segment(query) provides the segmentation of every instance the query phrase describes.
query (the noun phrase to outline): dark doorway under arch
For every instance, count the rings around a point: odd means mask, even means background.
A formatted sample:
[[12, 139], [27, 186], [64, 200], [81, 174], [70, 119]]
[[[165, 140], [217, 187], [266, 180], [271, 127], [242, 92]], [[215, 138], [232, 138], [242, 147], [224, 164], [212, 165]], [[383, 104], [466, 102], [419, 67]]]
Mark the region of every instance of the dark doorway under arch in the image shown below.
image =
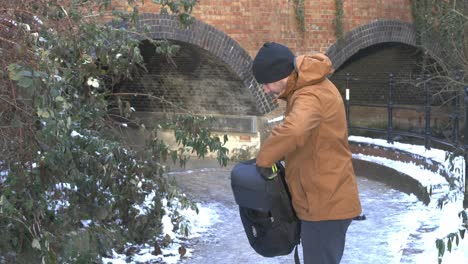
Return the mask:
[[401, 43], [390, 42], [386, 43], [380, 43], [361, 50], [352, 56], [338, 68], [330, 79], [337, 85], [343, 95], [345, 94], [345, 88], [350, 88], [353, 102], [374, 103], [387, 104], [387, 88], [390, 82], [389, 75], [393, 74], [395, 79], [399, 81], [395, 88], [394, 98], [398, 103], [405, 104], [423, 103], [424, 95], [420, 89], [414, 89], [414, 81], [423, 73], [422, 64], [424, 54], [421, 50], [413, 46]]
[[120, 92], [150, 94], [163, 100], [154, 99], [144, 96], [132, 96], [128, 97], [133, 107], [140, 112], [180, 112], [180, 107], [197, 114], [248, 115], [258, 114], [255, 99], [245, 88], [245, 84], [231, 69], [227, 64], [209, 52], [195, 45], [179, 41], [170, 41], [180, 47], [179, 51], [171, 57], [157, 53], [154, 46], [144, 40], [140, 47], [148, 72], [142, 73], [139, 78], [119, 84], [117, 88]]

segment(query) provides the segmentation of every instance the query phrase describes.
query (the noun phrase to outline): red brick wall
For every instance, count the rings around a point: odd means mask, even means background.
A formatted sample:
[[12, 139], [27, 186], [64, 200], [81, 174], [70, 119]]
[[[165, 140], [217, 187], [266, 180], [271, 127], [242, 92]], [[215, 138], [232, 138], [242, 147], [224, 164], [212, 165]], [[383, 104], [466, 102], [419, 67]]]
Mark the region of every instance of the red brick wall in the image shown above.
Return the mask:
[[353, 29], [362, 25], [370, 23], [376, 20], [397, 20], [405, 22], [412, 22], [411, 13], [410, 0], [371, 0], [367, 1], [351, 0], [343, 0], [344, 4], [344, 28], [345, 32]]
[[[264, 42], [269, 41], [276, 41], [288, 45], [298, 54], [302, 54], [317, 51], [325, 52], [336, 40], [333, 22], [335, 15], [335, 0], [305, 0], [305, 19], [306, 31], [303, 33], [299, 31], [295, 17], [295, 10], [292, 0], [263, 0], [259, 1], [251, 0], [200, 0], [194, 11], [194, 15], [200, 20], [222, 31], [235, 40], [253, 57]], [[411, 22], [410, 0], [343, 0], [343, 30], [347, 32], [361, 26], [377, 20], [399, 20], [405, 22]], [[146, 12], [157, 12], [156, 7], [147, 4], [141, 11]]]

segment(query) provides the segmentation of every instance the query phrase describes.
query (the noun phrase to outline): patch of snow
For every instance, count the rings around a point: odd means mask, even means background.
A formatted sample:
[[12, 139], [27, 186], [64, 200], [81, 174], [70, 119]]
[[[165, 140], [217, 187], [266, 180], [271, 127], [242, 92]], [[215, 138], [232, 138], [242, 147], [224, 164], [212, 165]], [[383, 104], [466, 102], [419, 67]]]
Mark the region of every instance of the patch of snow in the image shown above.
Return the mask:
[[446, 151], [432, 148], [431, 150], [427, 150], [424, 146], [415, 145], [403, 143], [395, 142], [392, 144], [383, 139], [376, 139], [358, 136], [349, 136], [348, 140], [353, 142], [362, 143], [366, 143], [374, 145], [388, 148], [392, 149], [401, 150], [431, 159], [440, 163], [444, 163], [447, 152]]
[[40, 24], [42, 25], [43, 23], [43, 21], [36, 16], [33, 16], [34, 20]]
[[[401, 223], [406, 227], [414, 224], [415, 220], [420, 221], [426, 220], [425, 224], [431, 224], [438, 227], [433, 231], [420, 234], [425, 249], [423, 254], [417, 254], [413, 263], [434, 263], [437, 258], [437, 249], [435, 245], [435, 241], [461, 229], [461, 221], [457, 214], [463, 210], [462, 198], [451, 200], [441, 209], [437, 208], [437, 200], [438, 196], [449, 192], [448, 184], [444, 177], [436, 172], [429, 171], [413, 163], [407, 163], [384, 158], [360, 154], [353, 154], [353, 158], [369, 161], [389, 167], [401, 172], [417, 180], [424, 186], [435, 185], [441, 187], [434, 192], [429, 206], [421, 206], [421, 210], [416, 210], [414, 217], [408, 217]], [[444, 171], [451, 177], [457, 178], [461, 187], [464, 185], [463, 180], [465, 162], [463, 158], [459, 156], [454, 158], [452, 162], [446, 159], [448, 152], [436, 149], [426, 150], [424, 146], [420, 146], [396, 142], [392, 144], [386, 142], [385, 140], [368, 138], [364, 137], [350, 136], [348, 141], [371, 144], [392, 149], [400, 150], [418, 155], [426, 158], [426, 162], [431, 165], [433, 160], [443, 165], [437, 172]], [[468, 263], [468, 237], [461, 239], [458, 247], [454, 241], [451, 253], [446, 250], [441, 263]], [[399, 254], [397, 250], [400, 246], [398, 241], [404, 240], [404, 234], [396, 234], [389, 239], [389, 246], [397, 257]], [[429, 219], [427, 216], [428, 213], [432, 215]], [[399, 263], [398, 257], [395, 260]]]
[[281, 121], [284, 119], [284, 116], [278, 116], [278, 117], [268, 120], [267, 123], [273, 123]]
[[[154, 262], [158, 263], [175, 264], [181, 260], [179, 249], [182, 244], [182, 235], [173, 232], [174, 227], [168, 215], [172, 209], [167, 207], [167, 200], [163, 199], [162, 202], [166, 213], [163, 217], [162, 221], [163, 227], [163, 236], [167, 235], [171, 236], [173, 242], [166, 248], [161, 248], [162, 255], [152, 255], [154, 247], [147, 244], [135, 246], [139, 248], [138, 253], [130, 257], [123, 254], [118, 254], [113, 250], [112, 258], [102, 258], [102, 263], [105, 264], [109, 263], [113, 264], [130, 263], [134, 264], [141, 263], [150, 263]], [[209, 228], [220, 220], [219, 214], [215, 208], [217, 208], [216, 204], [196, 204], [199, 209], [198, 215], [194, 210], [188, 209], [179, 210], [180, 213], [185, 216], [189, 225], [190, 233], [188, 239], [201, 236], [205, 233], [209, 231]], [[186, 247], [186, 252], [183, 258], [192, 256], [192, 250]], [[155, 194], [149, 194], [145, 202], [153, 200], [148, 198], [152, 196]]]
[[79, 137], [83, 138], [84, 136], [79, 133], [75, 131], [72, 131], [70, 135], [72, 137]]
[[74, 188], [72, 188], [70, 183], [59, 183], [55, 185], [55, 188], [59, 190], [70, 190], [77, 191], [77, 187], [75, 185]]
[[[90, 86], [94, 87], [95, 88], [99, 88], [99, 80], [95, 78], [91, 77], [89, 77], [87, 81], [87, 85]], [[92, 61], [87, 62], [89, 63]]]
[[92, 220], [88, 219], [89, 220], [82, 220], [80, 221], [84, 228], [88, 228], [92, 223]]
[[64, 200], [56, 200], [52, 201], [48, 201], [48, 209], [56, 212], [60, 210], [61, 209], [65, 209], [69, 207], [70, 205], [70, 203], [68, 201]]
[[139, 213], [137, 216], [144, 215], [148, 214], [147, 210], [153, 207], [152, 203], [155, 196], [155, 192], [154, 191], [152, 192], [146, 196], [144, 202], [140, 205], [134, 205], [133, 208], [137, 209]]
[[392, 168], [413, 178], [419, 181], [425, 187], [429, 186], [438, 185], [446, 186], [448, 184], [444, 177], [440, 175], [429, 170], [424, 169], [422, 165], [419, 166], [412, 162], [408, 163], [393, 160], [385, 158], [368, 155], [358, 154], [353, 154], [353, 158], [367, 161], [382, 165], [388, 167]]

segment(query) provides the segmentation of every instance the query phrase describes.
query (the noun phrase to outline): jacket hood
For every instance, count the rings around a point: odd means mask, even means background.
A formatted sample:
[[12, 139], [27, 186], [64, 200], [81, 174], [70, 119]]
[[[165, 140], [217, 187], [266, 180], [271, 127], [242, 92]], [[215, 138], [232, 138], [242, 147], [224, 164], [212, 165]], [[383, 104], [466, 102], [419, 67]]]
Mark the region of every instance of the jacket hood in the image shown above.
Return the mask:
[[325, 54], [317, 53], [312, 55], [306, 56], [299, 56], [295, 58], [295, 62], [296, 70], [289, 76], [286, 88], [282, 94], [280, 94], [278, 98], [282, 99], [286, 99], [291, 93], [305, 86], [313, 85], [321, 82], [326, 79], [327, 75], [332, 72], [332, 62]]

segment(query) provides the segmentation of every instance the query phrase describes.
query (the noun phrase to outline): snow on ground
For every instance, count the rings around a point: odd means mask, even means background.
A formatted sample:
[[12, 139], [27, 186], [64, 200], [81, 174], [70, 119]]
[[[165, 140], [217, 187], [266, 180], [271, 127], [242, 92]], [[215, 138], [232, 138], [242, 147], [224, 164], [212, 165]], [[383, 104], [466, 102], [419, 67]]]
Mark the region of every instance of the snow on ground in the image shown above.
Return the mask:
[[3, 183], [5, 180], [7, 175], [7, 171], [0, 171], [0, 183]]
[[382, 165], [388, 167], [392, 168], [402, 173], [407, 174], [411, 177], [419, 181], [422, 185], [426, 187], [431, 186], [441, 186], [446, 187], [442, 190], [448, 191], [448, 184], [444, 177], [436, 173], [426, 169], [425, 170], [423, 166], [419, 166], [412, 162], [408, 163], [389, 159], [381, 157], [372, 156], [360, 154], [353, 154], [353, 158], [356, 159], [363, 160]]
[[[4, 170], [3, 172], [0, 168], [0, 184], [4, 182], [6, 178], [8, 171]], [[1, 159], [0, 161], [0, 165], [3, 165], [3, 163]]]
[[431, 159], [440, 163], [445, 163], [446, 151], [437, 149], [426, 150], [424, 146], [395, 142], [392, 144], [383, 139], [376, 139], [364, 137], [356, 136], [349, 136], [349, 141], [359, 143], [367, 143], [372, 145], [379, 146], [392, 149], [400, 150], [415, 154]]
[[[148, 244], [140, 245], [127, 245], [130, 246], [136, 246], [138, 249], [137, 254], [129, 257], [124, 254], [119, 254], [113, 250], [113, 258], [102, 258], [102, 264], [117, 264], [140, 263], [162, 263], [173, 264], [178, 262], [181, 258], [179, 253], [179, 249], [183, 243], [182, 239], [192, 239], [200, 236], [207, 231], [214, 224], [220, 221], [219, 213], [214, 208], [216, 208], [216, 204], [197, 204], [199, 211], [198, 215], [193, 209], [187, 209], [179, 210], [180, 214], [185, 216], [189, 227], [190, 232], [188, 237], [183, 237], [183, 235], [173, 232], [173, 226], [169, 217], [172, 213], [172, 209], [167, 207], [167, 201], [163, 200], [164, 209], [166, 214], [164, 215], [162, 220], [163, 226], [163, 236], [168, 235], [174, 240], [167, 248], [161, 248], [162, 255], [153, 255], [154, 246]], [[184, 257], [191, 257], [191, 251], [187, 248]], [[144, 206], [142, 205], [139, 212], [144, 212]], [[152, 199], [145, 199], [149, 203]], [[153, 193], [148, 196], [154, 195]]]
[[[416, 216], [407, 223], [414, 222], [414, 219], [426, 219], [434, 222], [430, 223], [438, 227], [434, 231], [421, 234], [424, 245], [425, 253], [417, 255], [413, 263], [433, 263], [437, 256], [437, 250], [435, 244], [436, 239], [443, 238], [450, 233], [457, 232], [462, 229], [461, 220], [458, 216], [459, 212], [463, 210], [462, 200], [463, 196], [459, 195], [457, 199], [450, 202], [441, 209], [437, 208], [437, 199], [449, 191], [449, 186], [445, 178], [440, 175], [415, 164], [391, 160], [385, 158], [359, 154], [353, 154], [353, 158], [372, 162], [395, 169], [417, 180], [425, 187], [432, 186], [438, 186], [431, 197], [431, 202], [427, 207], [421, 204], [421, 209], [416, 211], [422, 212], [430, 210], [432, 217], [425, 215]], [[463, 180], [459, 183], [463, 186], [464, 159], [460, 156], [453, 160], [454, 171], [449, 169], [451, 165], [446, 159], [448, 152], [437, 149], [426, 150], [424, 146], [420, 146], [396, 142], [390, 144], [385, 140], [368, 138], [364, 137], [350, 136], [349, 142], [363, 143], [403, 151], [425, 157], [427, 162], [435, 161], [443, 165], [443, 170], [452, 177], [459, 177]], [[443, 263], [468, 263], [468, 238], [465, 237], [460, 243], [458, 247], [454, 245], [451, 253], [446, 250], [443, 259]]]
[[[439, 227], [431, 232], [421, 233], [423, 246], [425, 253], [416, 255], [415, 263], [434, 263], [437, 258], [437, 250], [435, 246], [436, 239], [441, 238], [452, 232], [457, 232], [461, 225], [458, 214], [462, 209], [461, 199], [448, 204], [441, 209], [436, 208], [437, 198], [448, 191], [448, 185], [444, 177], [415, 164], [392, 160], [380, 157], [358, 154], [354, 154], [353, 158], [372, 162], [395, 169], [418, 180], [424, 186], [436, 186], [431, 203], [427, 207], [420, 203], [419, 208], [412, 208], [411, 217], [404, 218], [399, 225], [403, 225], [408, 232], [397, 232], [389, 236], [388, 241], [389, 248], [381, 250], [389, 250], [389, 254], [394, 255], [395, 263], [400, 263], [401, 249], [406, 245], [409, 232], [414, 230], [425, 221], [431, 221], [430, 225]], [[427, 150], [422, 146], [400, 143], [389, 144], [385, 140], [351, 136], [349, 140], [353, 142], [370, 144], [387, 148], [394, 149], [416, 154], [427, 158], [427, 162], [435, 161], [443, 165], [445, 171], [451, 175], [455, 175], [447, 169], [446, 151], [435, 149]], [[163, 255], [155, 256], [151, 254], [152, 247], [148, 245], [143, 246], [139, 254], [133, 258], [130, 262], [126, 262], [126, 256], [115, 253], [112, 259], [103, 259], [103, 263], [136, 263], [156, 260], [165, 263], [177, 263], [180, 258], [178, 252], [180, 240], [176, 239], [170, 247], [163, 250]], [[202, 205], [198, 205], [200, 211], [198, 215], [192, 210], [187, 210], [183, 213], [189, 220], [192, 233], [190, 237], [199, 236], [210, 229], [213, 224], [223, 220], [218, 216], [223, 214], [215, 205]], [[451, 252], [444, 253], [443, 263], [468, 263], [468, 238], [460, 241], [459, 247], [454, 246]], [[459, 175], [463, 175], [464, 162], [463, 158], [456, 158], [454, 162]], [[164, 218], [163, 222], [165, 227], [165, 233], [174, 236], [169, 218]], [[409, 199], [416, 199], [413, 194]], [[188, 250], [187, 257], [192, 255]]]

